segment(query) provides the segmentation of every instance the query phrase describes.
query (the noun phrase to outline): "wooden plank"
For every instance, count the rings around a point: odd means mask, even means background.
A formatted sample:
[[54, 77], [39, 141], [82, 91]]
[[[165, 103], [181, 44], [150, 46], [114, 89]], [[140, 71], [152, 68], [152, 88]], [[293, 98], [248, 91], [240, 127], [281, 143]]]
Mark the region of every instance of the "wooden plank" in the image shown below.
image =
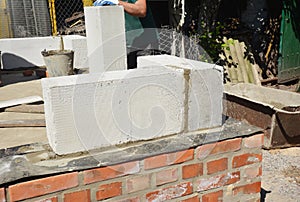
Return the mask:
[[45, 121], [44, 119], [23, 119], [21, 120], [0, 120], [0, 128], [4, 128], [21, 127], [44, 127], [46, 126]]
[[0, 108], [4, 108], [18, 105], [23, 104], [38, 102], [43, 101], [43, 99], [39, 96], [30, 96], [28, 97], [21, 98], [10, 100], [4, 101], [0, 101]]
[[39, 105], [28, 105], [22, 104], [24, 105], [21, 105], [13, 107], [6, 108], [4, 111], [7, 112], [12, 112], [29, 113], [36, 113], [43, 114], [44, 112], [44, 106], [43, 104]]

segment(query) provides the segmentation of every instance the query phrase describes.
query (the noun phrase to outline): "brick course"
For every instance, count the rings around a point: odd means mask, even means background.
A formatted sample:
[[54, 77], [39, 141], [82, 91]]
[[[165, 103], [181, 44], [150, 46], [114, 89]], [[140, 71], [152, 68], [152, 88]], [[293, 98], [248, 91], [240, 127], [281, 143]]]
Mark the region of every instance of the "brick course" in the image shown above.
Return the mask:
[[79, 182], [78, 181], [78, 177], [77, 173], [68, 173], [70, 174], [56, 175], [58, 176], [49, 177], [22, 183], [17, 184], [9, 187], [9, 192], [10, 200], [12, 201], [16, 201], [35, 197], [40, 196], [59, 191], [64, 190], [78, 186]]
[[[131, 202], [173, 200], [184, 202], [198, 202], [225, 201], [229, 200], [236, 201], [242, 199], [254, 201], [259, 201], [259, 195], [261, 184], [262, 167], [261, 166], [262, 156], [259, 146], [261, 143], [261, 134], [248, 137], [231, 139], [208, 144], [185, 150], [176, 152], [163, 154], [125, 163], [64, 174], [13, 184], [5, 188], [0, 188], [0, 202], [24, 200], [28, 199], [41, 202], [48, 201], [54, 202], [59, 201], [67, 202], [77, 200], [89, 202], [89, 201], [104, 200], [122, 202]], [[9, 197], [6, 199], [6, 192]]]

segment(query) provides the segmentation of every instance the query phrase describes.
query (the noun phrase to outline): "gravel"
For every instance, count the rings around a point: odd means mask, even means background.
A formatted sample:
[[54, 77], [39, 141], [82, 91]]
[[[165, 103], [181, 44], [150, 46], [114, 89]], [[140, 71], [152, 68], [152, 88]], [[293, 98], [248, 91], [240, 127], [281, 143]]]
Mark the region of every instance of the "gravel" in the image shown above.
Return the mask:
[[300, 202], [300, 147], [290, 147], [292, 148], [273, 150], [263, 150], [263, 158], [262, 167], [263, 171], [262, 178], [262, 202]]

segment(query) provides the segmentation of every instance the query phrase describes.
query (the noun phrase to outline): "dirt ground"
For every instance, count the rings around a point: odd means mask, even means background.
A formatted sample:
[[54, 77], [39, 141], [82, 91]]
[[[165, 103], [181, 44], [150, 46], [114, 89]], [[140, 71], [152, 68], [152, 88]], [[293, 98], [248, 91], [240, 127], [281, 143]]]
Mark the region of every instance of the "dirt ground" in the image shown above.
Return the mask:
[[262, 198], [261, 202], [300, 202], [300, 147], [291, 147], [291, 148], [271, 150], [263, 150], [263, 158], [262, 189], [261, 194]]

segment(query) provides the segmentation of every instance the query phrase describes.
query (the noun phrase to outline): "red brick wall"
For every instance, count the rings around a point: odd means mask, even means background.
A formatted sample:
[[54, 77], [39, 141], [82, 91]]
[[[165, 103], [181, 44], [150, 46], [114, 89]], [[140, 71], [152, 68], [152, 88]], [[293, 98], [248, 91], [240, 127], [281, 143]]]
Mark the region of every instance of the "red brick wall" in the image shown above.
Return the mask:
[[73, 201], [84, 202], [111, 199], [108, 201], [127, 202], [152, 201], [162, 201], [172, 199], [182, 202], [190, 202], [245, 201], [251, 201], [256, 202], [260, 201], [260, 191], [262, 170], [261, 165], [262, 158], [261, 147], [263, 143], [263, 133], [249, 137], [232, 139], [204, 145], [184, 151], [180, 151], [151, 157], [137, 161], [124, 163], [116, 165], [58, 175], [20, 183], [4, 188], [0, 188], [0, 202], [5, 201], [14, 201], [30, 199], [32, 201], [49, 201], [53, 202], [62, 201], [66, 202]]

